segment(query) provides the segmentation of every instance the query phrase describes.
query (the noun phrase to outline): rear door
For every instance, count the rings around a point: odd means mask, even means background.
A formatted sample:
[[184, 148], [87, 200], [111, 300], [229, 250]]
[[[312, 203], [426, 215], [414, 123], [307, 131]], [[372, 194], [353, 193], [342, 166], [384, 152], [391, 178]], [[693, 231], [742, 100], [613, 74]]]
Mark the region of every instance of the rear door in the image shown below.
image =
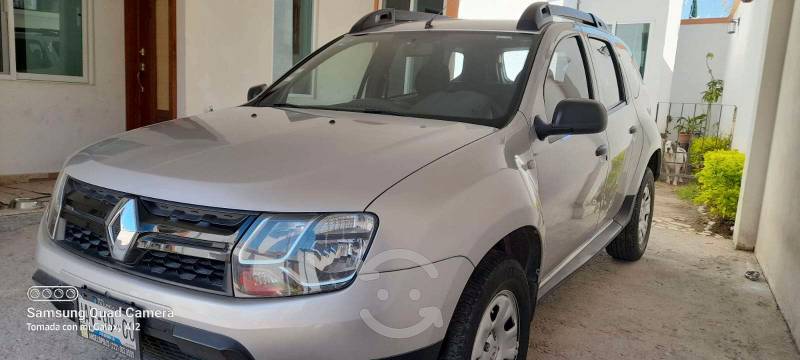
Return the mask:
[[622, 43], [596, 30], [589, 30], [587, 41], [587, 47], [590, 55], [598, 100], [605, 105], [608, 111], [607, 135], [608, 139], [608, 159], [610, 168], [600, 192], [600, 229], [608, 224], [619, 211], [623, 204], [628, 186], [632, 178], [638, 158], [635, 147], [635, 137], [641, 136], [635, 109], [626, 92], [625, 81], [617, 53], [620, 48], [625, 48]]

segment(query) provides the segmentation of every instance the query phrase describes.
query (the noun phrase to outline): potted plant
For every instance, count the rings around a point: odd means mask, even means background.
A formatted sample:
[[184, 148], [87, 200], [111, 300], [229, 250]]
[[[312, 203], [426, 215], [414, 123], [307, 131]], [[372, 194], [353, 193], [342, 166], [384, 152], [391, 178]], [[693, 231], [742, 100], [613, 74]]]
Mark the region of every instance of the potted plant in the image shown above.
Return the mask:
[[705, 124], [707, 114], [700, 114], [700, 115], [689, 117], [681, 117], [676, 121], [675, 130], [679, 131], [678, 139], [678, 143], [682, 145], [686, 145], [690, 143], [692, 136], [699, 135]]

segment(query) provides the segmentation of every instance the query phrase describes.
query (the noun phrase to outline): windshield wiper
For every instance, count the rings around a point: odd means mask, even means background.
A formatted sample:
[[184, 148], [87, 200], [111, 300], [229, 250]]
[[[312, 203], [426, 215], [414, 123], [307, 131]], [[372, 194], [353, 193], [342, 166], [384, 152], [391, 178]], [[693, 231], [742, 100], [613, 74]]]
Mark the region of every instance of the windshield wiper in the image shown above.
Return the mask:
[[374, 114], [386, 115], [401, 116], [407, 116], [407, 114], [403, 114], [403, 113], [386, 110], [376, 109], [366, 108], [362, 110], [360, 109], [355, 111], [360, 111], [365, 113]]
[[367, 108], [350, 108], [334, 107], [312, 106], [307, 105], [303, 106], [293, 104], [285, 103], [279, 103], [277, 104], [268, 105], [271, 107], [280, 108], [278, 107], [293, 108], [307, 109], [324, 110], [334, 111], [353, 112], [359, 112], [371, 114], [387, 115], [398, 116], [408, 116], [408, 114], [386, 110]]
[[283, 103], [279, 103], [277, 104], [273, 104], [269, 106], [272, 107], [278, 107], [295, 108], [302, 108], [302, 106], [295, 105], [293, 104]]

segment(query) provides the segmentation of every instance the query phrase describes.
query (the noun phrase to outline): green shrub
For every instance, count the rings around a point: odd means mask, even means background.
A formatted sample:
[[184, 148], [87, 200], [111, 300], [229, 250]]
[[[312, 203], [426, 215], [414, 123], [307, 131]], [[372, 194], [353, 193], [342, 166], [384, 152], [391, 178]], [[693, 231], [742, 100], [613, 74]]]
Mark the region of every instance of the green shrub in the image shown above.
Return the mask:
[[703, 167], [704, 156], [707, 152], [719, 150], [726, 150], [730, 149], [731, 143], [731, 137], [722, 137], [708, 136], [706, 137], [698, 137], [692, 140], [689, 151], [689, 161], [693, 169], [699, 170]]
[[743, 169], [745, 160], [745, 155], [735, 150], [719, 150], [706, 153], [704, 167], [698, 174], [699, 191], [695, 201], [706, 205], [710, 213], [724, 220], [735, 220]]

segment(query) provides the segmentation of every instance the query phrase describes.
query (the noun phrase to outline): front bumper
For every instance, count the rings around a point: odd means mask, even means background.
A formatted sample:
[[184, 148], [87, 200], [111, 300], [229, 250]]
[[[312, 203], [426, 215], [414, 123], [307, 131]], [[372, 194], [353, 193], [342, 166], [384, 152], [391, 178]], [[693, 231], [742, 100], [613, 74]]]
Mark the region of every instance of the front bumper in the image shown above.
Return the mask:
[[273, 359], [375, 359], [390, 358], [403, 354], [402, 358], [436, 354], [462, 290], [474, 268], [466, 258], [456, 257], [434, 263], [435, 274], [420, 267], [359, 277], [351, 286], [336, 292], [275, 299], [247, 299], [203, 293], [138, 277], [88, 260], [66, 251], [53, 243], [40, 226], [37, 238], [37, 265], [42, 279], [90, 289], [121, 301], [131, 303], [140, 308], [152, 310], [172, 310], [174, 317], [167, 319], [146, 319], [143, 328], [144, 334], [177, 345], [181, 351], [203, 358], [222, 359], [266, 358]]

